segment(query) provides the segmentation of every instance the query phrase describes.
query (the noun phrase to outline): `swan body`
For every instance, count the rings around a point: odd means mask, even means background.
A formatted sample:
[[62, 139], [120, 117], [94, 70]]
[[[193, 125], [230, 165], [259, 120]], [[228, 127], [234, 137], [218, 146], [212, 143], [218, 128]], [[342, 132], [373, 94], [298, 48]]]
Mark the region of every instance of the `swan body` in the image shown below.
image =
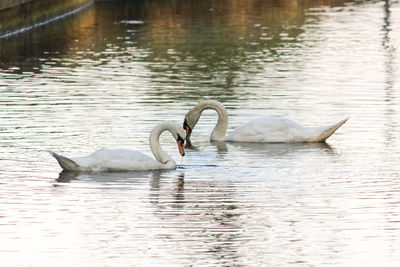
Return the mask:
[[50, 153], [58, 162], [64, 170], [75, 171], [97, 172], [118, 171], [138, 171], [149, 170], [172, 169], [176, 169], [176, 163], [165, 151], [161, 149], [159, 142], [159, 136], [165, 131], [169, 131], [178, 143], [178, 148], [182, 156], [184, 156], [184, 150], [183, 146], [185, 134], [179, 125], [169, 122], [164, 122], [157, 125], [152, 131], [150, 135], [150, 146], [155, 159], [152, 158], [138, 151], [125, 149], [109, 149], [103, 148], [98, 150], [87, 156], [70, 158], [51, 152]]
[[218, 121], [214, 129], [211, 134], [211, 140], [220, 141], [245, 142], [274, 143], [311, 142], [323, 142], [337, 130], [342, 125], [349, 119], [347, 118], [332, 125], [321, 127], [305, 127], [298, 124], [287, 118], [275, 117], [265, 117], [252, 120], [234, 129], [232, 133], [225, 137], [228, 123], [228, 116], [225, 108], [220, 102], [212, 100], [201, 102], [186, 114], [183, 127], [186, 131], [186, 135], [187, 143], [190, 144], [190, 136], [193, 129], [200, 117], [203, 110], [208, 109], [213, 109], [217, 111], [218, 115]]

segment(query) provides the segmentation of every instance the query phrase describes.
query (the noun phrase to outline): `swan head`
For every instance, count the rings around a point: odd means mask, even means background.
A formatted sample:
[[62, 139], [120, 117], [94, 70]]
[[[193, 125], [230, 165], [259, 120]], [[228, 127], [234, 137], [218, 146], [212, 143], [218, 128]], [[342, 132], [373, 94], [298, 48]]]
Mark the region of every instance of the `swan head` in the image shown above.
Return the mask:
[[173, 127], [175, 128], [174, 131], [171, 132], [175, 139], [176, 139], [178, 147], [179, 153], [180, 151], [181, 156], [184, 156], [185, 154], [184, 146], [185, 138], [185, 131], [183, 131], [183, 129], [177, 126], [178, 127]]
[[192, 110], [186, 114], [183, 125], [183, 128], [186, 132], [186, 140], [190, 141], [190, 137], [193, 129], [197, 123], [199, 119], [201, 114]]
[[190, 139], [192, 131], [199, 120], [203, 110], [210, 109], [217, 111], [218, 115], [218, 122], [213, 131], [211, 135], [211, 139], [222, 139], [225, 135], [226, 130], [227, 126], [227, 113], [225, 107], [219, 102], [215, 100], [204, 100], [199, 103], [188, 112], [185, 117], [183, 125], [183, 128], [186, 132], [186, 141], [190, 146]]
[[184, 144], [184, 139], [185, 138], [181, 137], [182, 136], [178, 134], [177, 139], [178, 149], [182, 157], [183, 156], [185, 155]]

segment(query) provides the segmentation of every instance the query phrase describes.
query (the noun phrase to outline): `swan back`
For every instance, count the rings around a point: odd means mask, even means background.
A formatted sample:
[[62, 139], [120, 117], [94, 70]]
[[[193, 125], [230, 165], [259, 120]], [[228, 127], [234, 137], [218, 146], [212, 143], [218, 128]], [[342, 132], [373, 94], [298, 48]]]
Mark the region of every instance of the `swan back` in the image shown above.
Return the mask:
[[252, 120], [234, 129], [231, 134], [226, 137], [224, 141], [247, 142], [266, 142], [270, 143], [283, 142], [287, 142], [296, 141], [306, 130], [305, 128], [298, 124], [290, 120], [285, 118], [275, 117], [265, 117]]
[[266, 117], [252, 120], [243, 125], [238, 127], [229, 135], [225, 139], [225, 141], [246, 142], [276, 143], [299, 142], [323, 142], [331, 135], [342, 125], [348, 120], [346, 119], [331, 125], [323, 127], [304, 127], [287, 118], [275, 117]]

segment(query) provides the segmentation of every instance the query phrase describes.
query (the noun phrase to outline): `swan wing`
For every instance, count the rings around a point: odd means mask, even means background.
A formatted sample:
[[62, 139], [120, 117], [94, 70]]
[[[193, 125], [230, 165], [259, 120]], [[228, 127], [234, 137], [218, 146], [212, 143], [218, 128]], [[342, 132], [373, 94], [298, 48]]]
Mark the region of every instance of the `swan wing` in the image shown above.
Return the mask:
[[268, 142], [272, 143], [281, 142], [292, 142], [296, 140], [298, 133], [304, 130], [304, 127], [290, 120], [285, 118], [275, 117], [265, 117], [263, 118], [255, 119], [248, 122], [243, 125], [236, 128], [231, 134], [226, 137], [225, 141], [250, 142]]
[[304, 127], [286, 118], [276, 117], [265, 117], [250, 121], [242, 126], [236, 128], [230, 135], [225, 138], [225, 141], [248, 142], [264, 142], [268, 143], [293, 142], [323, 142], [331, 135], [342, 125], [348, 120], [346, 119], [331, 125], [323, 127]]
[[162, 164], [153, 159], [146, 155], [138, 151], [125, 149], [108, 149], [105, 148], [98, 150], [87, 156], [83, 157], [73, 158], [72, 160], [76, 162], [80, 166], [84, 169], [87, 169], [93, 171], [124, 171], [143, 170], [147, 170], [158, 169], [162, 168]]
[[147, 170], [162, 169], [166, 168], [166, 165], [161, 163], [138, 151], [125, 149], [107, 149], [103, 148], [103, 149], [98, 150], [87, 156], [70, 158], [51, 152], [51, 155], [56, 158], [61, 167], [65, 170], [84, 171], [126, 171]]

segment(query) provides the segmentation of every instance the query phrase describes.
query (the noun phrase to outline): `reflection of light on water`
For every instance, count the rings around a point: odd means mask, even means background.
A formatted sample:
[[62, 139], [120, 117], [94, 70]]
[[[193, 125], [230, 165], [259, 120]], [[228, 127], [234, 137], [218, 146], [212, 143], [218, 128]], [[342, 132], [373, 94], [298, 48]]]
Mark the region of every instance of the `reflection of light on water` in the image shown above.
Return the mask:
[[123, 20], [118, 23], [125, 24], [134, 24], [132, 25], [137, 24], [143, 24], [144, 22], [145, 21], [137, 20]]

